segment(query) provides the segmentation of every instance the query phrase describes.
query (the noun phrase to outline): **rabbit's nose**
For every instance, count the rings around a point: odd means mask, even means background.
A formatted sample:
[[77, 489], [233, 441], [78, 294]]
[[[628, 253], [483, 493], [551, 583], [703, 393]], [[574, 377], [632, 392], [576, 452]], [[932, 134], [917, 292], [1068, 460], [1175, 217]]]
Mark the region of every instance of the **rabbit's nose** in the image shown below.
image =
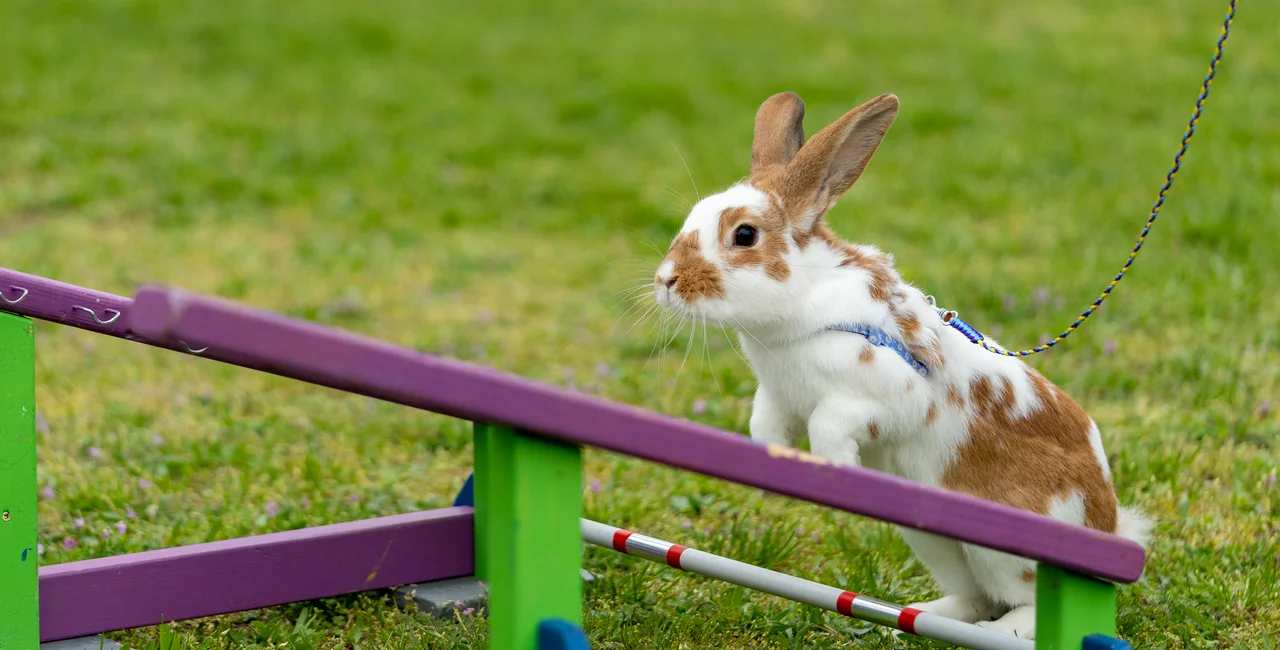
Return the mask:
[[655, 278], [658, 283], [663, 285], [669, 289], [673, 288], [677, 281], [677, 276], [673, 274], [665, 279], [660, 276]]

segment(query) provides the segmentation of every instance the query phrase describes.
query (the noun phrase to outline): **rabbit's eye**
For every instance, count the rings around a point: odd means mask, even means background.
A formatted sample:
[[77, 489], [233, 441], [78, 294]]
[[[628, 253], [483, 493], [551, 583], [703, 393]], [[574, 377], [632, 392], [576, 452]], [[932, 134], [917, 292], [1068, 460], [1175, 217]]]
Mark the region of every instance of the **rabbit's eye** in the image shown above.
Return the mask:
[[757, 232], [755, 228], [749, 225], [741, 225], [734, 231], [734, 245], [742, 247], [750, 247], [757, 241]]

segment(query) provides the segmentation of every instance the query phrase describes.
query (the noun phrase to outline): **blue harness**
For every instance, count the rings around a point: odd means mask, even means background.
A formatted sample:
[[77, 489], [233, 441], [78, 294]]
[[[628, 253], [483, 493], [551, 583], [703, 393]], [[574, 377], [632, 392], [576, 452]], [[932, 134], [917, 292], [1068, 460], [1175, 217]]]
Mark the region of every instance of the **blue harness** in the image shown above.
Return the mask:
[[[830, 331], [840, 331], [862, 335], [873, 345], [886, 348], [894, 352], [923, 377], [929, 377], [929, 369], [912, 354], [905, 343], [895, 338], [880, 328], [859, 324], [853, 325], [833, 325], [826, 329]], [[973, 327], [958, 317], [955, 311], [938, 308], [933, 297], [928, 295], [929, 303], [935, 308], [945, 324], [958, 331], [973, 343], [985, 344], [985, 337]]]
[[893, 337], [883, 330], [879, 328], [862, 325], [839, 325], [826, 328], [832, 331], [842, 331], [861, 335], [874, 345], [887, 348], [896, 353], [923, 377], [928, 377], [929, 373], [928, 368], [911, 354], [906, 344]]

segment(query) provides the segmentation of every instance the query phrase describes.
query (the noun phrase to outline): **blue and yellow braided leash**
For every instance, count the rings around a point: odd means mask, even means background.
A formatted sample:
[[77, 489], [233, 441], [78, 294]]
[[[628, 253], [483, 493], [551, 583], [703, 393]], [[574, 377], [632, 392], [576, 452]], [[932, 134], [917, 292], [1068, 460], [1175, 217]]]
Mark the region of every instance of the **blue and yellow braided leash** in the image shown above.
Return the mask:
[[1229, 0], [1229, 8], [1211, 62], [1192, 115], [1173, 162], [1144, 227], [1131, 253], [1119, 272], [1098, 297], [1067, 329], [1053, 339], [1033, 348], [1019, 351], [1008, 351], [987, 342], [982, 334], [959, 318], [954, 310], [937, 309], [945, 322], [988, 351], [1005, 356], [1018, 357], [1030, 356], [1048, 350], [1064, 340], [1079, 328], [1100, 306], [1124, 277], [1138, 255], [1159, 213], [1172, 186], [1199, 120], [1227, 40], [1236, 10], [1237, 0]]

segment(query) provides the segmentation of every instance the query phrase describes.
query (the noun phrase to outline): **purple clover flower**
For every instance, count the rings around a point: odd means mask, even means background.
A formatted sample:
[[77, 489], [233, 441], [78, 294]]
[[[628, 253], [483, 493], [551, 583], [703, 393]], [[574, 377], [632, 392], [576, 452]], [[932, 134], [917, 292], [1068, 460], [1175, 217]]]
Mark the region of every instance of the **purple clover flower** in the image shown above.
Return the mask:
[[1041, 286], [1036, 289], [1034, 293], [1034, 301], [1038, 306], [1042, 306], [1048, 302], [1050, 296], [1048, 287]]

